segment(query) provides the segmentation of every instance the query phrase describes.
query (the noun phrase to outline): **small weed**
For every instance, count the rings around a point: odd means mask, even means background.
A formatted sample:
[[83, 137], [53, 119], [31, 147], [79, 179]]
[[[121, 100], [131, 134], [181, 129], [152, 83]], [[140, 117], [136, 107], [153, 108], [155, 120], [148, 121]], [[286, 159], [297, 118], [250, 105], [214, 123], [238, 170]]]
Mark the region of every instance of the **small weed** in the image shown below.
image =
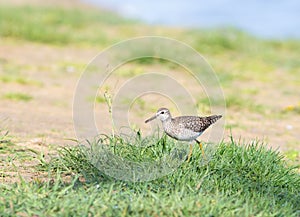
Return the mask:
[[104, 98], [108, 108], [109, 116], [110, 114], [110, 119], [112, 126], [112, 135], [114, 135], [115, 129], [115, 127], [113, 119], [112, 107], [113, 103], [113, 95], [111, 94], [107, 91], [105, 91], [104, 94]]

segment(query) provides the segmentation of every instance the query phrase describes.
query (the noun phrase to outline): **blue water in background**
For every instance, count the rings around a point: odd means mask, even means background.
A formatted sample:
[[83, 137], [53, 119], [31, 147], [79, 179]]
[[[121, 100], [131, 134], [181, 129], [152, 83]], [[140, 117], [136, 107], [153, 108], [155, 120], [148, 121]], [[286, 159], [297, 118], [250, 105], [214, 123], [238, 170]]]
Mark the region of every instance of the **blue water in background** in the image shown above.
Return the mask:
[[110, 9], [117, 12], [126, 17], [138, 19], [150, 24], [184, 27], [202, 28], [233, 27], [243, 30], [251, 34], [264, 38], [300, 38], [300, 0], [252, 0], [248, 1], [234, 0], [209, 0], [205, 1], [201, 0], [174, 0], [170, 1], [164, 0], [152, 0], [148, 1], [130, 0], [83, 0], [87, 2], [96, 4], [101, 7]]

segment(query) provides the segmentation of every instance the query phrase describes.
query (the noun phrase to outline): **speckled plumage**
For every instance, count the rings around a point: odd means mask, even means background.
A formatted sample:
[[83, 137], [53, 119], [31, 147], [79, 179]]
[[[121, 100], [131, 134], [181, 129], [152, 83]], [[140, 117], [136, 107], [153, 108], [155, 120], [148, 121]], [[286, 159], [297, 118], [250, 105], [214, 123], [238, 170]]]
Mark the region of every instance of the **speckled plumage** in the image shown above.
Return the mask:
[[172, 118], [171, 119], [164, 122], [163, 123], [164, 130], [169, 136], [178, 140], [192, 141], [193, 140], [200, 136], [209, 126], [217, 121], [221, 116], [214, 115], [212, 116], [205, 117], [189, 116], [183, 116]]
[[222, 117], [221, 115], [214, 115], [205, 117], [191, 116], [181, 116], [173, 118], [172, 117], [169, 110], [165, 108], [161, 108], [157, 111], [156, 115], [147, 120], [146, 119], [146, 123], [156, 118], [159, 118], [162, 122], [165, 133], [169, 136], [175, 139], [183, 141], [191, 141], [196, 140], [196, 138], [200, 136], [208, 127]]

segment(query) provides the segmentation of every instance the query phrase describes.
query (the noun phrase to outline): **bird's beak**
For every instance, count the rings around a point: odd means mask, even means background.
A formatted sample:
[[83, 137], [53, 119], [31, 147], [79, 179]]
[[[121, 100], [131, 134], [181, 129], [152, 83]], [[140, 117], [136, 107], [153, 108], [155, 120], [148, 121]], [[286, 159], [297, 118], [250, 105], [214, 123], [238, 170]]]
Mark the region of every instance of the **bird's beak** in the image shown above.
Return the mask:
[[154, 115], [154, 116], [146, 120], [145, 123], [147, 123], [155, 119], [156, 117], [156, 115]]

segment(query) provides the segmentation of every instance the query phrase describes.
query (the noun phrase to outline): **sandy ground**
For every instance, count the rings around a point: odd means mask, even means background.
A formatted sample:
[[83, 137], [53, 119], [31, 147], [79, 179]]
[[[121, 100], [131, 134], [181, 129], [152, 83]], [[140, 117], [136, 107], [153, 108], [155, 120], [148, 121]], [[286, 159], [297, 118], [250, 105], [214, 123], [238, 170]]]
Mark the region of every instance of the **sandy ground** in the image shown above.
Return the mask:
[[[69, 47], [63, 48], [39, 44], [27, 43], [17, 43], [3, 39], [0, 43], [0, 58], [3, 64], [7, 64], [12, 63], [19, 66], [20, 72], [15, 72], [20, 76], [32, 81], [32, 84], [21, 84], [14, 82], [1, 83], [0, 90], [2, 96], [11, 92], [25, 93], [33, 97], [31, 101], [26, 102], [1, 98], [0, 112], [2, 121], [1, 122], [2, 128], [9, 130], [11, 135], [16, 138], [19, 142], [24, 142], [40, 140], [47, 144], [55, 144], [60, 145], [70, 143], [66, 138], [76, 138], [73, 125], [72, 112], [73, 99], [77, 83], [84, 67], [77, 68], [73, 65], [79, 63], [83, 66], [91, 61], [100, 51], [95, 49], [89, 49]], [[278, 118], [266, 117], [258, 113], [241, 111], [237, 111], [233, 109], [227, 108], [225, 120], [227, 125], [233, 125], [237, 124], [241, 127], [232, 128], [232, 132], [235, 138], [240, 138], [249, 141], [256, 139], [265, 140], [271, 146], [282, 150], [295, 149], [299, 149], [300, 131], [300, 123], [298, 122], [297, 115], [288, 115], [283, 118]], [[290, 102], [295, 101], [291, 95], [291, 99], [275, 100], [268, 102], [275, 107], [282, 108]], [[153, 114], [146, 110], [145, 112], [134, 119], [135, 114], [130, 116], [133, 118], [132, 122], [141, 122], [145, 118]], [[255, 97], [269, 99], [268, 95], [277, 94], [270, 92], [273, 90], [266, 90]], [[110, 126], [109, 118], [102, 122], [103, 132], [109, 132]], [[229, 130], [225, 130], [224, 139], [228, 138]], [[177, 75], [178, 80], [184, 80], [184, 77], [179, 78], [180, 74]], [[105, 104], [101, 109], [106, 110]], [[107, 127], [103, 126], [103, 122], [107, 124]], [[121, 78], [125, 80], [129, 78]], [[284, 103], [284, 100], [289, 102]]]

